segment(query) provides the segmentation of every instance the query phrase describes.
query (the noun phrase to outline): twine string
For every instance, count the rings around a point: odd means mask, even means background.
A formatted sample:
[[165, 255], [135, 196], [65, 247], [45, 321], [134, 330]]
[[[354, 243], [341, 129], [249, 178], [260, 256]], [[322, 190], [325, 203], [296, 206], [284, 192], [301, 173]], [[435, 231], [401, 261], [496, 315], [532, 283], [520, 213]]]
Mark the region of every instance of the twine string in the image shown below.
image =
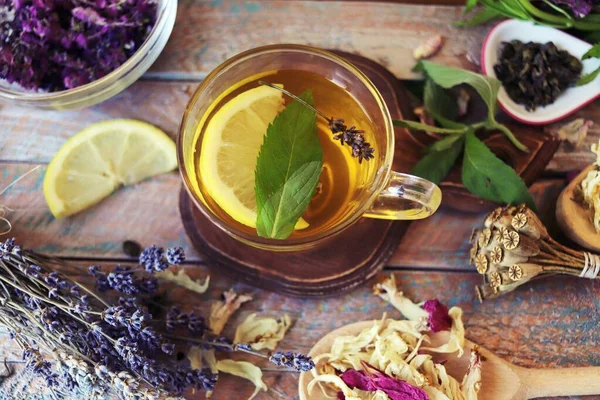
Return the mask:
[[583, 269], [580, 275], [581, 278], [595, 279], [600, 273], [600, 256], [592, 253], [584, 252], [585, 264]]

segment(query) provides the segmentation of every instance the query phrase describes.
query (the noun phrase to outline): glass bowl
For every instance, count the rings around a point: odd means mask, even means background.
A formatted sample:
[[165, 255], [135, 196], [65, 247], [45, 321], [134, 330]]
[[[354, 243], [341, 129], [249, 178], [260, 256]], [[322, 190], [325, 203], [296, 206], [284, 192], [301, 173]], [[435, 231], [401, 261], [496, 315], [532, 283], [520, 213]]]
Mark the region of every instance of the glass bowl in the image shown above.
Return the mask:
[[128, 87], [147, 71], [165, 47], [174, 26], [177, 12], [177, 0], [158, 0], [158, 14], [156, 23], [150, 34], [138, 51], [121, 66], [106, 76], [82, 86], [67, 90], [55, 92], [39, 92], [27, 91], [5, 81], [0, 80], [0, 100], [21, 106], [35, 107], [43, 109], [66, 110], [83, 108], [96, 104], [114, 96]]

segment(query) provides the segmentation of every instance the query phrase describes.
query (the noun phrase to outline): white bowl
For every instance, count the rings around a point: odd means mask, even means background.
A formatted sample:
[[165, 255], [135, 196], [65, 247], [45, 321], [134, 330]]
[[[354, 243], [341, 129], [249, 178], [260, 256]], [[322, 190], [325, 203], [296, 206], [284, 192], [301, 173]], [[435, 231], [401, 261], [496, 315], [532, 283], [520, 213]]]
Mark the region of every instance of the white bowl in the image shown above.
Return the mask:
[[[529, 41], [543, 43], [552, 42], [560, 49], [565, 50], [579, 59], [593, 46], [558, 29], [536, 25], [530, 22], [517, 20], [506, 20], [496, 25], [488, 34], [483, 44], [481, 55], [481, 62], [483, 73], [488, 76], [496, 77], [493, 66], [497, 63], [499, 49], [502, 43], [514, 40], [519, 40], [525, 43]], [[551, 123], [561, 119], [583, 107], [600, 96], [600, 74], [595, 80], [586, 85], [570, 88], [563, 92], [552, 104], [542, 107], [538, 107], [533, 111], [527, 111], [524, 106], [516, 103], [509, 97], [504, 87], [499, 90], [498, 101], [502, 109], [513, 118], [526, 124], [539, 125]], [[600, 59], [593, 58], [583, 61], [583, 71], [581, 75], [589, 73], [600, 67]]]

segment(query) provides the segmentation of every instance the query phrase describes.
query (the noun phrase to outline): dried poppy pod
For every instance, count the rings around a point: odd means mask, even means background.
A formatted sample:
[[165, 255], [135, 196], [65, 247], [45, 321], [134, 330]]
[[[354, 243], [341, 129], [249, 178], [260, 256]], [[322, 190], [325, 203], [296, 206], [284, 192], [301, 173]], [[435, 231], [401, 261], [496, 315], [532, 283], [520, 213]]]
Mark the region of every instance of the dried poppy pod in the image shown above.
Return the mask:
[[470, 262], [484, 278], [484, 284], [476, 288], [478, 297], [482, 301], [513, 290], [519, 286], [532, 280], [553, 274], [565, 274], [591, 279], [600, 279], [600, 255], [574, 250], [557, 242], [549, 236], [548, 231], [536, 214], [524, 205], [501, 207], [495, 209], [484, 218], [482, 229], [474, 231], [471, 238]]

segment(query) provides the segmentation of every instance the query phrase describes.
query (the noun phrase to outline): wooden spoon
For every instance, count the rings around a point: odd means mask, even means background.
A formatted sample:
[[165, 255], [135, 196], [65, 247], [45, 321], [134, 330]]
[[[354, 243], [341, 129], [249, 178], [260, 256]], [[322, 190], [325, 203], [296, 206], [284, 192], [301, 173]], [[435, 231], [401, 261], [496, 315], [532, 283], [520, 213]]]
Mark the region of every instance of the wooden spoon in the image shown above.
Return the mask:
[[[523, 400], [543, 397], [592, 395], [600, 393], [600, 367], [545, 369], [532, 369], [520, 367], [505, 361], [488, 350], [478, 346], [479, 351], [482, 357], [482, 385], [478, 398], [482, 400]], [[318, 341], [312, 349], [309, 354], [314, 357], [329, 351], [336, 336], [357, 335], [363, 330], [373, 325], [373, 321], [364, 321], [347, 325], [331, 332]], [[449, 374], [461, 381], [467, 369], [471, 349], [477, 345], [467, 340], [465, 346], [465, 354], [459, 359], [455, 355], [447, 355], [442, 359], [447, 360], [445, 366]], [[301, 374], [299, 382], [299, 400], [330, 400], [322, 394], [318, 387], [313, 388], [312, 392], [308, 393], [307, 388], [312, 376], [310, 372]], [[448, 335], [440, 333], [435, 335], [432, 339], [433, 346], [445, 339]]]
[[595, 228], [591, 220], [590, 210], [587, 209], [582, 205], [573, 200], [575, 196], [575, 191], [588, 174], [595, 166], [590, 166], [579, 174], [563, 191], [558, 199], [556, 209], [556, 215], [557, 221], [562, 231], [573, 241], [589, 250], [600, 252], [600, 233], [596, 232]]

